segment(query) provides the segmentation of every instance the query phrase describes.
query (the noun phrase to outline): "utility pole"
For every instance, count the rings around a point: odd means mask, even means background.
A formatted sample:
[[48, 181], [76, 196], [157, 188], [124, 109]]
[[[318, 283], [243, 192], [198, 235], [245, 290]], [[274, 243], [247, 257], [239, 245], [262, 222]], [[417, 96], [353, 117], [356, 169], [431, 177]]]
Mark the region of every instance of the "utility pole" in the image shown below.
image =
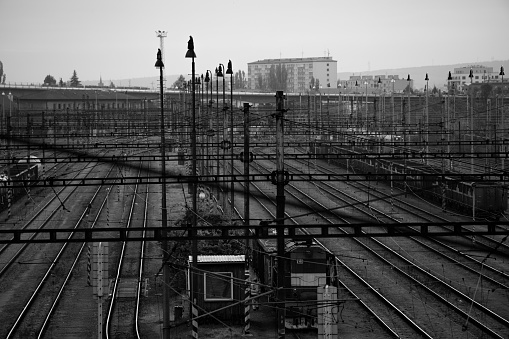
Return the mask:
[[[192, 180], [192, 220], [192, 235], [197, 236], [196, 226], [197, 227], [197, 200], [196, 153], [196, 117], [195, 94], [195, 61], [196, 55], [194, 49], [194, 45], [193, 38], [190, 36], [188, 43], [188, 50], [185, 57], [192, 59], [192, 81], [191, 85], [192, 93], [191, 139], [191, 151], [192, 163], [191, 170], [193, 179]], [[198, 265], [198, 245], [197, 240], [192, 240], [192, 256], [193, 266], [190, 274], [192, 275], [191, 282], [191, 291], [190, 295], [191, 301], [191, 309], [192, 331], [193, 338], [198, 338], [198, 323], [196, 319], [198, 316], [197, 299], [197, 295], [202, 292], [199, 284], [198, 275], [195, 270]]]
[[285, 110], [284, 107], [284, 98], [283, 91], [276, 91], [276, 171], [272, 173], [272, 182], [277, 185], [276, 206], [277, 251], [278, 255], [277, 266], [278, 306], [277, 310], [278, 338], [285, 339], [285, 301], [286, 297], [284, 287], [285, 258], [284, 223], [285, 203], [284, 186], [287, 182], [288, 178], [284, 169], [284, 156], [283, 137], [284, 139], [283, 119]]
[[[162, 178], [161, 182], [162, 196], [161, 201], [162, 205], [161, 214], [161, 226], [163, 235], [166, 235], [167, 223], [167, 214], [166, 191], [166, 171], [165, 162], [166, 158], [165, 151], [165, 130], [164, 107], [163, 73], [164, 64], [162, 60], [161, 50], [159, 50], [157, 54], [157, 60], [155, 66], [160, 69], [160, 108], [161, 152], [161, 166]], [[168, 245], [166, 240], [161, 240], [161, 246], [163, 257], [163, 282], [164, 280], [163, 289], [163, 339], [170, 339], [169, 303], [169, 290], [170, 278], [168, 262], [169, 258]]]
[[231, 78], [230, 79], [230, 124], [231, 126], [230, 133], [231, 149], [230, 147], [231, 161], [231, 180], [230, 187], [231, 213], [232, 217], [235, 212], [234, 197], [235, 199], [234, 177], [234, 122], [233, 99], [233, 87], [234, 85], [232, 63], [231, 60], [229, 60], [226, 72], [226, 74], [230, 74]]

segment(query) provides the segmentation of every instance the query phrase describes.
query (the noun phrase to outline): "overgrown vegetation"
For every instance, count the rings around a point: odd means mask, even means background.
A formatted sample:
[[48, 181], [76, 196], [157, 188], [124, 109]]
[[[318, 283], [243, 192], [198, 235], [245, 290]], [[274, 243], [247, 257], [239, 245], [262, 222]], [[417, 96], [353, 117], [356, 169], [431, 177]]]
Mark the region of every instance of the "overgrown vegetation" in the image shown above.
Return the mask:
[[[186, 289], [185, 271], [181, 268], [187, 265], [188, 258], [192, 253], [192, 244], [190, 240], [183, 242], [176, 242], [171, 246], [169, 251], [170, 259], [170, 274], [173, 278], [172, 283], [173, 288], [180, 292]], [[201, 255], [236, 255], [245, 253], [243, 241], [237, 239], [229, 240], [224, 240], [218, 239], [216, 240], [202, 240], [198, 241], [198, 253]], [[221, 227], [232, 225], [230, 221], [222, 215], [213, 213], [209, 213], [198, 218], [197, 226], [210, 226], [210, 230], [200, 231], [199, 235], [209, 235], [215, 239], [222, 232]], [[174, 226], [181, 227], [192, 224], [192, 211], [187, 211], [183, 219], [177, 221]], [[229, 234], [235, 234], [235, 231], [229, 231]]]

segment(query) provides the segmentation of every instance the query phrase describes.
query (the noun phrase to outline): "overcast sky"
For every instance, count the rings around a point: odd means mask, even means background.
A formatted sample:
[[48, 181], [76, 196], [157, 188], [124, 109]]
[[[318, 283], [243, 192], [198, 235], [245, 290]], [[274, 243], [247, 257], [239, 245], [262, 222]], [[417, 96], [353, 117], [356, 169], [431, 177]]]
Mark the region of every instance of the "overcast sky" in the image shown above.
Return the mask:
[[287, 0], [167, 0], [163, 1], [155, 0], [0, 0], [0, 59], [3, 63], [8, 82], [28, 82], [41, 83], [48, 74], [65, 81], [69, 79], [75, 69], [81, 81], [101, 79], [106, 83], [110, 80], [157, 76], [159, 72], [154, 67], [159, 40], [156, 36], [155, 30], [164, 30], [169, 33], [165, 41], [165, 56], [166, 74], [191, 74], [191, 59], [185, 59], [189, 35], [194, 36], [197, 75], [212, 70], [220, 63], [226, 64], [232, 59], [234, 71], [241, 69], [247, 72], [247, 63], [262, 59], [331, 56], [338, 61], [338, 72], [358, 72], [379, 69], [451, 64], [467, 62], [509, 59], [509, 0], [323, 0], [319, 1]]

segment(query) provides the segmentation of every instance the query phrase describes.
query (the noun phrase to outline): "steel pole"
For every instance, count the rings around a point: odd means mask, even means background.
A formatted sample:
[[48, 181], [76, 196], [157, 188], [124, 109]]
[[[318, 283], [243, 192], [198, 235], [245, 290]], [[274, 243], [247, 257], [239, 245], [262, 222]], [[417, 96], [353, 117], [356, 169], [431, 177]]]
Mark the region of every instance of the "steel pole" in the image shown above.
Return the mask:
[[[209, 149], [210, 139], [208, 131], [206, 133], [207, 142], [206, 149], [206, 157], [205, 166], [207, 174], [208, 175], [210, 175], [209, 160]], [[209, 101], [208, 98], [208, 88], [209, 82], [207, 82], [206, 87], [206, 104], [207, 108], [206, 112], [208, 123], [208, 127], [209, 131], [211, 129], [210, 122]]]
[[234, 133], [233, 131], [234, 127], [234, 123], [233, 100], [233, 73], [231, 74], [230, 103], [230, 112], [231, 128], [230, 132], [231, 146], [231, 178], [230, 191], [231, 207], [231, 211], [233, 217], [235, 205], [234, 204], [234, 182], [233, 178], [234, 174]]
[[[505, 152], [506, 151], [505, 140], [505, 135], [504, 108], [504, 81], [503, 74], [501, 74], [502, 79], [501, 80], [502, 85], [501, 96], [501, 101], [502, 101], [500, 106], [501, 108], [501, 129], [502, 133], [501, 137], [503, 150], [501, 151]], [[502, 162], [501, 167], [503, 172], [505, 169], [505, 158], [506, 157], [502, 156]]]
[[[191, 182], [192, 196], [192, 216], [191, 218], [192, 222], [193, 236], [197, 236], [196, 226], [197, 228], [197, 207], [196, 162], [196, 123], [195, 86], [195, 58], [193, 55], [192, 60], [192, 96], [191, 139], [192, 178]], [[195, 270], [191, 270], [192, 277], [191, 294], [192, 308], [196, 309], [197, 297], [200, 293], [200, 290], [198, 280], [198, 275]], [[198, 243], [196, 239], [192, 239], [192, 250], [193, 268], [198, 267]], [[192, 314], [192, 326], [197, 328], [197, 324], [195, 324], [195, 314]]]
[[[160, 116], [161, 148], [161, 171], [162, 175], [161, 182], [161, 189], [162, 195], [161, 202], [162, 206], [161, 211], [161, 220], [162, 218], [161, 226], [163, 235], [166, 235], [167, 223], [167, 213], [166, 190], [166, 169], [165, 162], [166, 158], [165, 153], [165, 128], [164, 105], [163, 74], [163, 66], [160, 66]], [[167, 240], [161, 240], [161, 246], [163, 254], [163, 282], [164, 280], [163, 289], [163, 339], [170, 339], [170, 313], [169, 309], [170, 299], [169, 290], [170, 278], [169, 265], [168, 267], [169, 256]]]
[[[227, 108], [225, 104], [225, 80], [224, 73], [222, 77], [223, 79], [222, 93], [223, 107], [223, 141], [226, 141], [227, 135], [227, 112], [226, 114]], [[226, 143], [226, 142], [222, 144], [224, 145], [223, 152], [223, 159], [222, 163], [223, 177], [226, 181], [226, 151], [227, 153], [226, 147]], [[225, 181], [224, 188], [224, 192], [222, 202], [223, 209], [226, 211], [226, 208], [228, 196], [228, 186]], [[220, 67], [222, 66], [223, 72], [225, 67], [221, 64], [220, 63]]]
[[216, 131], [217, 135], [216, 136], [216, 169], [217, 177], [216, 181], [217, 187], [217, 195], [218, 203], [220, 203], [220, 198], [221, 194], [219, 178], [220, 172], [219, 148], [220, 142], [220, 135], [219, 130], [220, 126], [219, 105], [219, 82], [217, 72], [217, 67], [216, 69]]
[[426, 80], [426, 165], [428, 164], [429, 144], [429, 103], [428, 99], [429, 85], [429, 80]]

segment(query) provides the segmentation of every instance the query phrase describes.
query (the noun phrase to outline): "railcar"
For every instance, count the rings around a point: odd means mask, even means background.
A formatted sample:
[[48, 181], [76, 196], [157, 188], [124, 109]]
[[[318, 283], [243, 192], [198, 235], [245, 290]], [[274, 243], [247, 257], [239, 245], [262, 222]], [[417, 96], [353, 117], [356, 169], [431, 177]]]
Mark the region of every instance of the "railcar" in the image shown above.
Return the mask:
[[321, 158], [327, 159], [329, 154], [334, 154], [330, 161], [339, 165], [364, 173], [380, 174], [379, 179], [385, 179], [392, 181], [392, 185], [401, 189], [407, 189], [429, 201], [441, 205], [445, 200], [445, 206], [452, 209], [470, 216], [492, 220], [498, 220], [508, 208], [507, 189], [502, 183], [487, 183], [478, 180], [474, 177], [460, 180], [454, 177], [454, 173], [447, 171], [443, 172], [441, 168], [424, 164], [421, 160], [387, 159], [380, 159], [376, 157], [367, 155], [366, 151], [362, 152], [352, 147], [348, 148], [333, 146], [327, 148], [323, 147], [315, 150], [322, 152]]
[[[9, 169], [5, 168], [2, 170], [2, 174], [0, 174], [0, 211], [4, 210], [8, 208], [9, 200], [9, 194], [11, 203], [17, 200], [21, 197], [27, 194], [27, 180], [37, 180], [39, 176], [39, 167], [41, 166], [39, 162], [31, 161], [28, 163], [20, 163], [12, 164]], [[12, 183], [12, 187], [7, 186], [10, 180]]]
[[287, 328], [294, 329], [317, 328], [318, 306], [318, 287], [336, 285], [338, 280], [334, 255], [314, 241], [295, 241], [285, 240], [285, 265], [282, 271], [278, 269], [276, 240], [270, 239], [259, 239], [254, 243], [252, 255], [252, 265], [261, 283], [276, 289], [278, 280], [278, 274], [284, 274], [284, 282], [286, 317], [285, 322]]
[[39, 176], [43, 176], [43, 167], [40, 159], [37, 157], [33, 155], [31, 155], [24, 158], [22, 158], [18, 160], [18, 164], [27, 164], [27, 163], [36, 165], [37, 167], [37, 171]]

